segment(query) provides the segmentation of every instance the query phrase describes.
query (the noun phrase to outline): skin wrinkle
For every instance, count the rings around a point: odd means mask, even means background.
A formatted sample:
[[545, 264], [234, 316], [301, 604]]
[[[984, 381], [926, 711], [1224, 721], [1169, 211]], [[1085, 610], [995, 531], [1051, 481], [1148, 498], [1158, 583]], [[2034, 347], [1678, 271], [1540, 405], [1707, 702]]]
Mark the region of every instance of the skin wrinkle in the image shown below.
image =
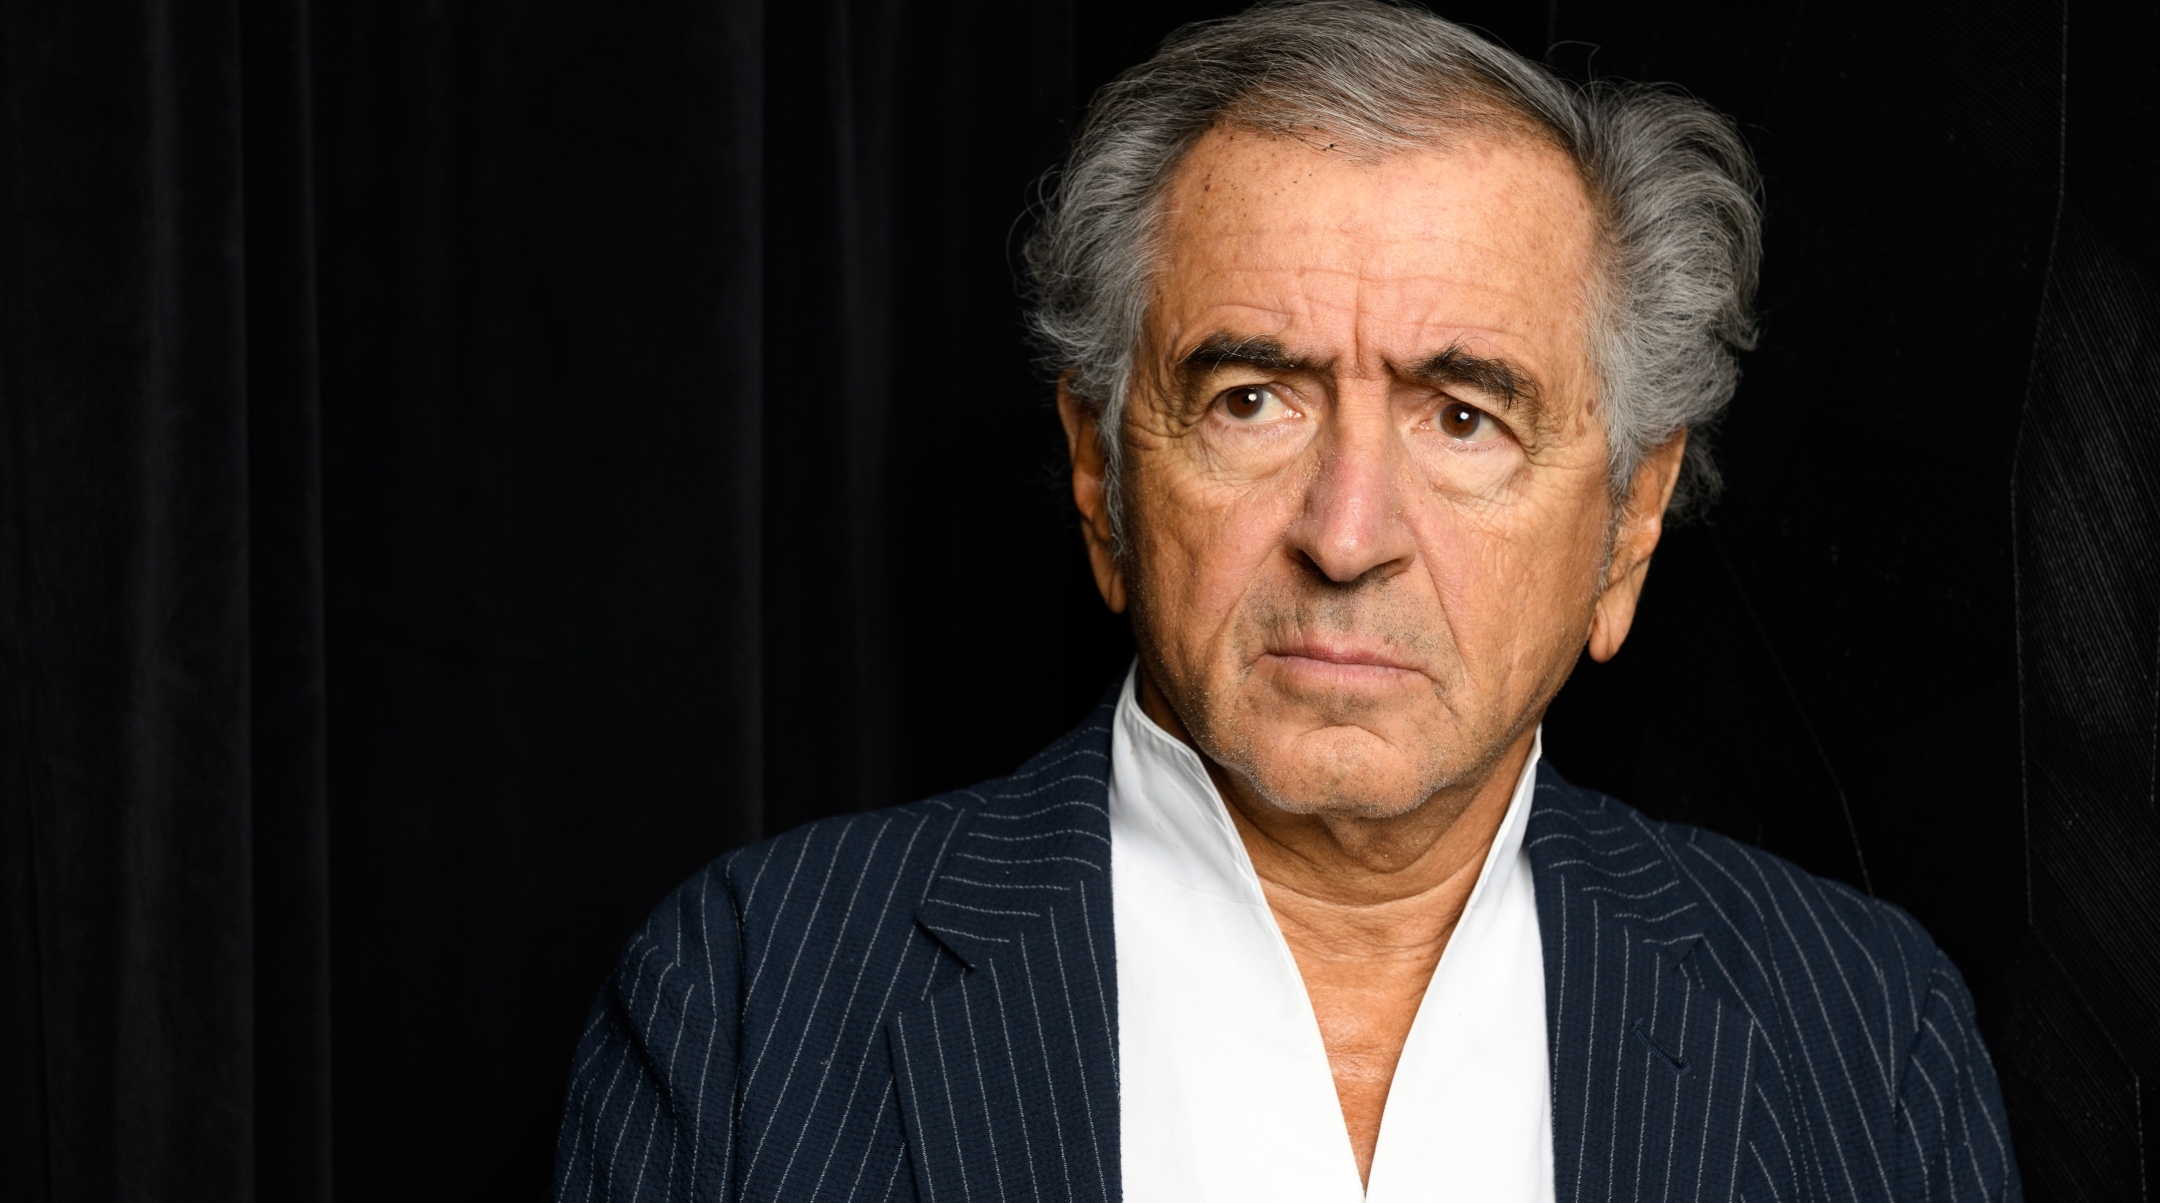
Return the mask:
[[1059, 393], [1090, 557], [1106, 602], [1133, 615], [1141, 701], [1150, 717], [1198, 751], [1225, 800], [1312, 1000], [1361, 1175], [1367, 1175], [1389, 1084], [1422, 996], [1480, 872], [1543, 713], [1584, 647], [1607, 659], [1624, 639], [1685, 443], [1678, 438], [1648, 458], [1630, 495], [1615, 507], [1586, 331], [1600, 219], [1566, 155], [1534, 139], [1458, 138], [1442, 149], [1354, 161], [1303, 142], [1220, 126], [1192, 148], [1164, 194], [1162, 254], [1123, 421], [1125, 546], [1114, 547], [1093, 409], [1065, 387]]

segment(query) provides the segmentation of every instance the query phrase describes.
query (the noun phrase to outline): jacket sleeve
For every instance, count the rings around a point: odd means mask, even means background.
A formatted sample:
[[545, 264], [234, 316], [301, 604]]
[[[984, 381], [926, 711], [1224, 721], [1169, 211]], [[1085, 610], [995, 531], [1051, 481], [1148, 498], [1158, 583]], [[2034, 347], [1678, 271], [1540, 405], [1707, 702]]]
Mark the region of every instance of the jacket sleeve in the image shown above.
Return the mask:
[[559, 1203], [616, 1201], [717, 1203], [730, 1197], [734, 1134], [733, 1116], [740, 1009], [740, 931], [734, 899], [718, 864], [695, 876], [659, 908], [629, 946], [596, 1002], [575, 1056], [558, 1143], [555, 1196]]
[[1896, 1141], [1897, 1197], [1902, 1200], [2021, 1203], [2023, 1196], [1998, 1079], [1976, 1027], [1972, 1001], [1958, 971], [1938, 950], [1926, 982], [1928, 994], [1919, 1008], [1919, 1026], [1898, 1087]]

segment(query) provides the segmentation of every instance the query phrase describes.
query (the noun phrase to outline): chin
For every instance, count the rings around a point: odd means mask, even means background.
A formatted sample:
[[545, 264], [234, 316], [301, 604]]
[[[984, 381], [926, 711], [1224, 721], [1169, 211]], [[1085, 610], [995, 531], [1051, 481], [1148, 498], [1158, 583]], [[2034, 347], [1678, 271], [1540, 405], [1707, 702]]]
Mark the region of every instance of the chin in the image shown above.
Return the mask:
[[1345, 725], [1261, 733], [1265, 749], [1253, 748], [1237, 767], [1263, 799], [1280, 810], [1297, 814], [1348, 813], [1367, 818], [1386, 818], [1408, 813], [1426, 802], [1444, 783], [1433, 782], [1433, 766], [1405, 753], [1402, 745], [1390, 742], [1361, 727]]

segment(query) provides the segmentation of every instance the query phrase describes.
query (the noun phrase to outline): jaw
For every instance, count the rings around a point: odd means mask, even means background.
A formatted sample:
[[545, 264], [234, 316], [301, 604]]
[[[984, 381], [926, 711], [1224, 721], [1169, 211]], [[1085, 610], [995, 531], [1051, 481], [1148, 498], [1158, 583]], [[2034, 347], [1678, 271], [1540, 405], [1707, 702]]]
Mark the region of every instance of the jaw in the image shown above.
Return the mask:
[[1286, 813], [1312, 815], [1339, 813], [1380, 819], [1412, 811], [1453, 782], [1458, 766], [1451, 763], [1466, 743], [1458, 721], [1427, 678], [1406, 674], [1412, 681], [1389, 682], [1392, 688], [1359, 690], [1355, 695], [1284, 690], [1269, 674], [1256, 673], [1226, 684], [1191, 726], [1196, 744], [1212, 759], [1222, 764], [1261, 802]]
[[1430, 768], [1416, 763], [1415, 753], [1369, 729], [1352, 725], [1332, 725], [1270, 739], [1272, 754], [1241, 758], [1235, 768], [1261, 800], [1284, 813], [1315, 816], [1338, 814], [1367, 819], [1393, 818], [1419, 808], [1436, 792], [1426, 787]]

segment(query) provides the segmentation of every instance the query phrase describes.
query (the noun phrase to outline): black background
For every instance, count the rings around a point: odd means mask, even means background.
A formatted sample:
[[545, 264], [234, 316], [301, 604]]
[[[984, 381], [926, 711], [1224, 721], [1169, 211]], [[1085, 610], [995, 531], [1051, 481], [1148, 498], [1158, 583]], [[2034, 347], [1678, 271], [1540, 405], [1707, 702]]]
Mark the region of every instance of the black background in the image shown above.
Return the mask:
[[[644, 912], [717, 852], [820, 816], [901, 801], [1005, 771], [1078, 718], [1125, 666], [1130, 638], [1096, 600], [1070, 517], [1049, 393], [1021, 341], [1013, 263], [1027, 209], [1088, 94], [1180, 24], [1236, 5], [883, 0], [622, 5], [522, 0], [161, 5], [0, 4], [0, 685], [0, 1198], [527, 1198], [546, 1191], [567, 1060], [596, 983]], [[2152, 801], [2160, 628], [2160, 229], [2151, 218], [2160, 161], [2154, 5], [1492, 0], [1442, 10], [1569, 74], [1674, 81], [1739, 118], [1766, 175], [1765, 333], [1717, 442], [1731, 487], [1708, 520], [1670, 533], [1625, 653], [1579, 671], [1548, 718], [1547, 754], [1576, 781], [1752, 841], [1911, 909], [1967, 972], [2003, 1076], [2033, 1198], [2126, 1198], [2144, 1191], [2160, 1050], [2160, 820]]]

